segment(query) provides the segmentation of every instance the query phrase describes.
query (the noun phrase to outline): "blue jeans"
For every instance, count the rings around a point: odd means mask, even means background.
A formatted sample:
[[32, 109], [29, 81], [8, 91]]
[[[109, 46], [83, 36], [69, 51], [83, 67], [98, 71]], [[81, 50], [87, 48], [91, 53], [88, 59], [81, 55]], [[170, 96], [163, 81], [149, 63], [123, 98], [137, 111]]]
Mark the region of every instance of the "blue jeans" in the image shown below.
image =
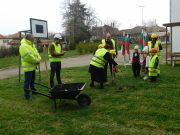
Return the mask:
[[35, 90], [34, 84], [35, 78], [35, 71], [36, 70], [32, 71], [25, 72], [25, 76], [24, 87], [24, 94], [26, 98], [29, 98], [30, 97], [30, 93], [29, 88], [32, 90]]
[[51, 69], [50, 74], [50, 87], [53, 88], [54, 86], [54, 77], [56, 73], [56, 77], [58, 84], [62, 84], [60, 75], [61, 71], [61, 62], [51, 62], [50, 65]]

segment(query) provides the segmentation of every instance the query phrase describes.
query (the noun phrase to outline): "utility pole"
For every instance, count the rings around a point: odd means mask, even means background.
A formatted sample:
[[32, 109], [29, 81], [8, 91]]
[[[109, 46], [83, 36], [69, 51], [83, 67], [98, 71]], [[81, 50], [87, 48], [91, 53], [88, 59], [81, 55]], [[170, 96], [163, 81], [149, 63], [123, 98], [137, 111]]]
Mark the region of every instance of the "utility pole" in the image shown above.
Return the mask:
[[142, 8], [142, 27], [143, 25], [143, 8], [147, 6], [140, 6], [138, 7]]

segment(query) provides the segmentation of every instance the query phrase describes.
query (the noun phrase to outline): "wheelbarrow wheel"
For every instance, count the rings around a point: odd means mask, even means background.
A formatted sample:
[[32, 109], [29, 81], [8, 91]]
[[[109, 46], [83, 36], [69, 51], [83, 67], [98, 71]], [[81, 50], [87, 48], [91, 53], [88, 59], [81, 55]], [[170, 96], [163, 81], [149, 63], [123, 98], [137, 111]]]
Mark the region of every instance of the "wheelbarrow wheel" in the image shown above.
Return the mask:
[[91, 98], [86, 94], [80, 94], [77, 99], [78, 104], [83, 107], [88, 106], [91, 104]]

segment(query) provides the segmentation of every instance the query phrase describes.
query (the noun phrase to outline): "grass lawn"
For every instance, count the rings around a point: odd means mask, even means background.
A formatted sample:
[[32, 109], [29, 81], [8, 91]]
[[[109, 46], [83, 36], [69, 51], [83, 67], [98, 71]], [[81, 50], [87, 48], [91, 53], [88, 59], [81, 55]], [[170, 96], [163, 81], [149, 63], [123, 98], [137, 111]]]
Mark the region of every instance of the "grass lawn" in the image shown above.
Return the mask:
[[[116, 85], [111, 86], [111, 78], [108, 78], [110, 84], [106, 86], [104, 90], [98, 89], [98, 83], [96, 88], [89, 88], [90, 76], [87, 71], [88, 67], [62, 69], [62, 79], [64, 83], [79, 82], [88, 82], [83, 92], [89, 95], [92, 99], [92, 103], [89, 107], [81, 108], [76, 101], [70, 100], [63, 100], [58, 103], [58, 107], [55, 112], [53, 101], [45, 97], [38, 95], [34, 95], [32, 100], [30, 101], [25, 100], [23, 94], [23, 83], [18, 84], [18, 77], [13, 77], [8, 79], [0, 80], [0, 134], [5, 135], [122, 135], [175, 135], [180, 133], [180, 74], [179, 65], [173, 68], [168, 65], [162, 65], [161, 67], [162, 71], [157, 83], [146, 82], [141, 79], [136, 79], [132, 78], [131, 66], [126, 68], [121, 67], [121, 72], [118, 73], [116, 77]], [[37, 87], [41, 92], [48, 93], [48, 90]], [[46, 78], [45, 73], [43, 79], [41, 83], [46, 84]], [[117, 90], [121, 85], [123, 91]]]
[[[19, 56], [14, 56], [10, 57], [0, 58], [0, 69], [13, 67], [17, 67], [19, 64]], [[77, 51], [75, 50], [70, 50], [66, 52], [66, 53], [63, 57], [63, 58], [75, 56], [79, 55]], [[43, 60], [43, 57], [44, 59], [43, 53], [40, 53], [40, 54]]]

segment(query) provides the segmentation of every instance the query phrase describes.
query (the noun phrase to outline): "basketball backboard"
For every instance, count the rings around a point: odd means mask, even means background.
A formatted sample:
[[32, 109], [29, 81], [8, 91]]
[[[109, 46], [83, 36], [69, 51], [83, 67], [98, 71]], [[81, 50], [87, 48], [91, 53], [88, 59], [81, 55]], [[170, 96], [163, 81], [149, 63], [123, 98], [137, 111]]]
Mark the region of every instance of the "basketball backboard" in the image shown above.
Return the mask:
[[32, 18], [30, 18], [30, 23], [31, 33], [35, 36], [33, 37], [42, 38], [48, 38], [48, 32], [47, 21], [43, 20], [36, 19]]

